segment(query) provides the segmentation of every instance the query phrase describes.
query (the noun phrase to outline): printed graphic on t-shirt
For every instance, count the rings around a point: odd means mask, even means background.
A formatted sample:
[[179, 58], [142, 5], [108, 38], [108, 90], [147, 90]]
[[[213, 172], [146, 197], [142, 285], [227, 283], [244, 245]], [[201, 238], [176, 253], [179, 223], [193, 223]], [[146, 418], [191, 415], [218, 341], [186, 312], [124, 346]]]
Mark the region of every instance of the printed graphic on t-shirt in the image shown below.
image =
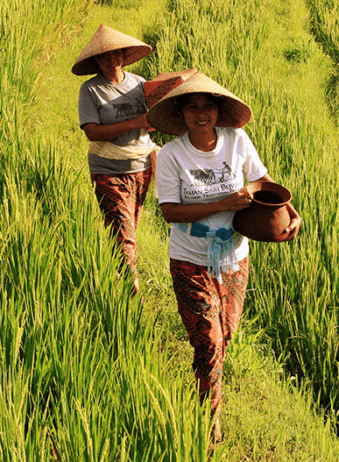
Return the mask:
[[235, 181], [235, 175], [227, 163], [223, 161], [223, 167], [217, 170], [209, 169], [190, 169], [189, 171], [191, 182], [190, 187], [184, 187], [182, 192], [183, 192], [183, 199], [209, 199], [222, 194], [229, 195], [241, 188], [239, 181]]
[[209, 184], [222, 183], [227, 180], [234, 179], [235, 175], [232, 173], [231, 169], [226, 162], [223, 162], [224, 167], [219, 171], [220, 174], [217, 179], [214, 170], [210, 169], [205, 170], [197, 169], [193, 169], [189, 170], [193, 178], [193, 182], [191, 186], [196, 185], [204, 185]]
[[131, 115], [140, 114], [144, 113], [145, 111], [144, 105], [142, 103], [139, 99], [135, 98], [135, 103], [130, 103], [128, 102], [113, 104], [113, 108], [115, 109], [117, 118], [123, 118], [131, 116]]

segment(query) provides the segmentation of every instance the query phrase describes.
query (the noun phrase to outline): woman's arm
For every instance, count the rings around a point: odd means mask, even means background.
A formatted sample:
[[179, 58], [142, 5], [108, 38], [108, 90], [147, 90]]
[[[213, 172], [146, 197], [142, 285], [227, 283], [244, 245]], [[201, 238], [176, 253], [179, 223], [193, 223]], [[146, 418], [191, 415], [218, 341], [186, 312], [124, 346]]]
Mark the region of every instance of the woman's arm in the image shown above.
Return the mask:
[[111, 140], [120, 136], [126, 133], [131, 130], [136, 129], [147, 129], [151, 128], [147, 121], [146, 117], [146, 113], [145, 113], [133, 119], [122, 122], [112, 124], [102, 125], [97, 124], [93, 123], [85, 124], [83, 128], [87, 137], [91, 141], [106, 141]]
[[[169, 223], [176, 222], [194, 222], [210, 216], [217, 213], [226, 211], [229, 212], [235, 212], [246, 208], [250, 206], [253, 195], [245, 188], [224, 199], [210, 203], [198, 204], [187, 204], [165, 203], [161, 205], [161, 208], [165, 221]], [[284, 232], [289, 233], [287, 240], [291, 240], [295, 238], [299, 231], [301, 224], [301, 218], [293, 206], [289, 202], [287, 209], [290, 215], [291, 221], [288, 228]], [[267, 174], [259, 180], [260, 181], [274, 182], [274, 180]]]
[[[250, 206], [253, 195], [245, 188], [224, 199], [209, 203], [197, 204], [189, 204], [167, 203], [162, 204], [161, 208], [165, 221], [169, 223], [176, 222], [178, 223], [183, 222], [195, 222], [220, 212], [235, 212], [246, 208]], [[269, 181], [274, 182], [272, 178], [267, 174], [258, 181]]]
[[220, 212], [229, 211], [227, 212], [232, 212], [246, 208], [250, 206], [251, 193], [245, 189], [237, 192], [224, 199], [210, 203], [196, 204], [187, 204], [165, 203], [160, 206], [165, 220], [169, 223], [174, 222], [180, 223], [181, 222], [195, 222]]

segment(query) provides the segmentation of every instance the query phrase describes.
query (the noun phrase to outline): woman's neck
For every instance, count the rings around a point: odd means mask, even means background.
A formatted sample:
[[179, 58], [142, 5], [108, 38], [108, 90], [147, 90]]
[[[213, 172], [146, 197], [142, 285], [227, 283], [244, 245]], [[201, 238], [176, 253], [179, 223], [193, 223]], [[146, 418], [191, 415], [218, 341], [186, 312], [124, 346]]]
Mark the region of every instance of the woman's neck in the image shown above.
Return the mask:
[[116, 83], [120, 83], [124, 80], [125, 76], [124, 72], [121, 70], [113, 74], [105, 73], [107, 72], [102, 72], [103, 75], [105, 79], [111, 82]]
[[213, 132], [204, 134], [200, 134], [189, 132], [189, 138], [192, 145], [197, 149], [203, 152], [209, 152], [215, 149], [215, 148], [217, 144], [217, 135], [215, 130], [213, 128]]

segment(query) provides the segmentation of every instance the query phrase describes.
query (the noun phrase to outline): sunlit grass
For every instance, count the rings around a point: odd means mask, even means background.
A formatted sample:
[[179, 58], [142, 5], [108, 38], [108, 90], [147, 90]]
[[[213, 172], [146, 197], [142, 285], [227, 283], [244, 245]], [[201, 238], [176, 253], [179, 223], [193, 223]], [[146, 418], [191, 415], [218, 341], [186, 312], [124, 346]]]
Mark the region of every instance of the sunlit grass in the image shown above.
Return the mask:
[[[87, 142], [77, 123], [77, 96], [82, 79], [69, 72], [75, 59], [101, 22], [154, 44], [156, 52], [130, 69], [149, 78], [161, 72], [196, 66], [247, 101], [253, 109], [253, 118], [247, 129], [274, 178], [291, 189], [295, 206], [303, 217], [303, 227], [297, 242], [281, 245], [252, 243], [251, 278], [243, 322], [229, 350], [225, 365], [225, 401], [222, 413], [222, 426], [227, 437], [224, 445], [213, 457], [217, 462], [226, 451], [230, 460], [310, 460], [337, 461], [338, 441], [332, 438], [330, 424], [336, 422], [338, 365], [338, 254], [337, 134], [325, 98], [325, 86], [333, 65], [309, 33], [309, 14], [303, 2], [268, 1], [230, 2], [204, 0], [143, 2], [112, 0], [93, 7], [93, 1], [64, 0], [53, 4], [41, 0], [34, 3], [17, 0], [0, 5], [1, 54], [5, 57], [0, 79], [0, 186], [1, 194], [0, 253], [0, 331], [0, 459], [6, 461], [54, 461], [51, 441], [60, 461], [206, 461], [208, 438], [208, 413], [198, 405], [195, 391], [191, 348], [177, 311], [168, 268], [168, 227], [163, 221], [156, 200], [149, 193], [138, 233], [140, 275], [143, 300], [131, 297], [131, 280], [116, 277], [120, 257], [106, 233], [89, 180], [86, 162]], [[327, 415], [314, 413], [314, 403], [326, 406]], [[283, 387], [284, 372], [293, 375]], [[304, 386], [290, 386], [304, 378]], [[89, 19], [84, 14], [91, 6]]]

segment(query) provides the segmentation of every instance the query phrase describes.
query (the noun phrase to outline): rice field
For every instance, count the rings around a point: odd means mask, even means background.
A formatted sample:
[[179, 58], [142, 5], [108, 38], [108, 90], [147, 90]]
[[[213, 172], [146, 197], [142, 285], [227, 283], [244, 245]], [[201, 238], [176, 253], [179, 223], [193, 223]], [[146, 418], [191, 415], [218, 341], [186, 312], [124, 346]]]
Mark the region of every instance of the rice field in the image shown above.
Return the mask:
[[[206, 462], [209, 430], [205, 409], [199, 406], [190, 369], [190, 350], [175, 307], [167, 261], [168, 227], [163, 221], [155, 198], [149, 193], [139, 232], [139, 268], [144, 299], [131, 297], [131, 281], [117, 276], [120, 255], [106, 234], [86, 174], [85, 155], [86, 143], [77, 129], [77, 92], [80, 82], [67, 74], [71, 64], [100, 20], [152, 44], [156, 51], [132, 69], [150, 79], [158, 73], [196, 67], [249, 103], [254, 117], [246, 128], [273, 178], [293, 191], [293, 203], [304, 220], [299, 237], [292, 243], [277, 244], [251, 243], [251, 277], [243, 322], [225, 364], [225, 386], [229, 400], [222, 423], [228, 436], [224, 449], [230, 461], [337, 460], [338, 441], [335, 435], [339, 408], [338, 377], [338, 230], [338, 138], [337, 58], [339, 47], [336, 1], [296, 0], [232, 0], [175, 0], [154, 2], [61, 0], [57, 2], [14, 0], [0, 4], [0, 32], [2, 63], [0, 79], [0, 259], [0, 461], [75, 461]], [[160, 145], [170, 138], [154, 133], [154, 138]], [[215, 452], [213, 460], [222, 460], [223, 450]]]

